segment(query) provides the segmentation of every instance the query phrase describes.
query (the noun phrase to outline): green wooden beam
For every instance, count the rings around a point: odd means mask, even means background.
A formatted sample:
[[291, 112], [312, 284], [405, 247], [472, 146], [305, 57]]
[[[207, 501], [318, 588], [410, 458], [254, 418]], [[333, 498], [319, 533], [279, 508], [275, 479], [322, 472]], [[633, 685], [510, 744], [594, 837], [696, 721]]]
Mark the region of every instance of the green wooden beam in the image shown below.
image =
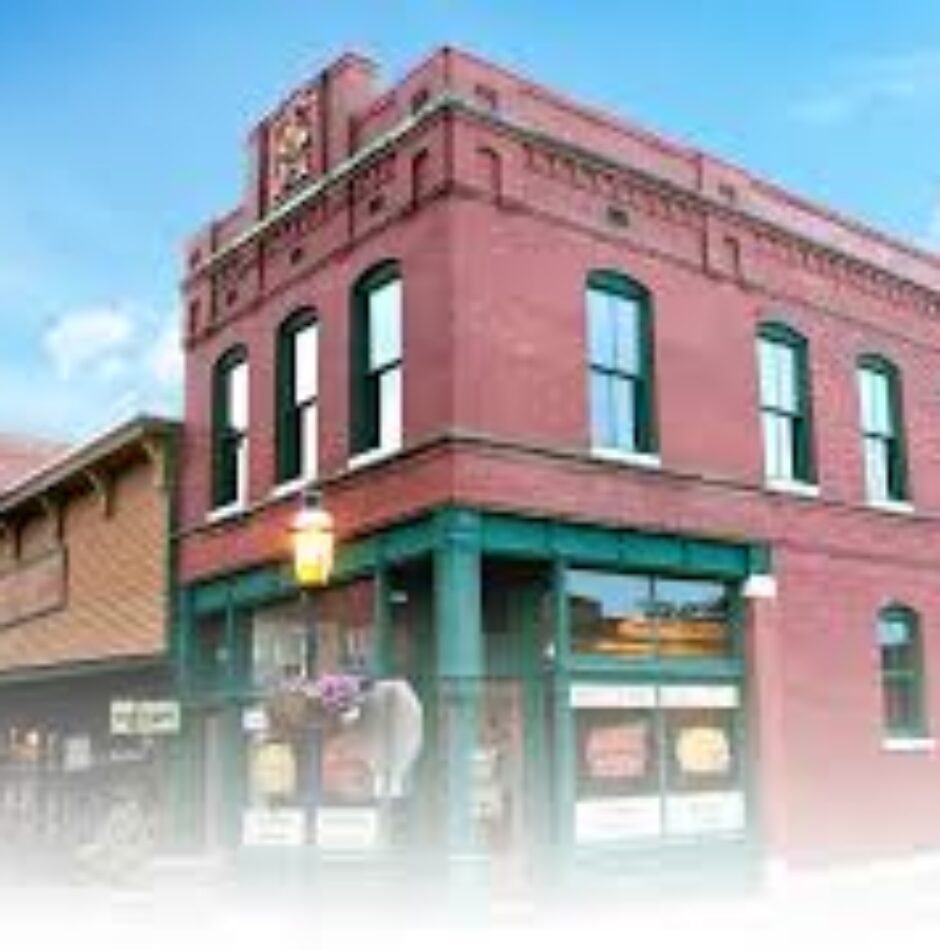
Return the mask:
[[[485, 555], [528, 558], [549, 562], [560, 557], [570, 563], [627, 570], [690, 574], [742, 580], [753, 573], [771, 573], [770, 547], [764, 543], [703, 538], [532, 518], [517, 515], [479, 511], [462, 507], [441, 507], [436, 512], [339, 546], [334, 581], [340, 583], [375, 572], [378, 563], [391, 565], [428, 555], [440, 548], [443, 539], [455, 530], [459, 534], [472, 524], [480, 551]], [[191, 585], [192, 609], [196, 615], [224, 611], [230, 603], [242, 607], [296, 596], [298, 589], [288, 564], [269, 564]]]

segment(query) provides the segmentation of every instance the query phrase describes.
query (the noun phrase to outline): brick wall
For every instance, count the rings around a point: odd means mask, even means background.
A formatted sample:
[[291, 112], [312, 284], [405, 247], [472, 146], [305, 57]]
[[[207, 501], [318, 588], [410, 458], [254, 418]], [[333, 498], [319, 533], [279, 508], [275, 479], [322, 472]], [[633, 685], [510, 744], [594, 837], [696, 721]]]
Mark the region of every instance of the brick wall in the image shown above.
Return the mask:
[[[875, 624], [878, 611], [891, 600], [907, 603], [923, 618], [932, 723], [940, 713], [940, 608], [932, 577], [940, 540], [940, 262], [808, 203], [722, 162], [605, 117], [467, 56], [446, 52], [430, 59], [364, 111], [356, 128], [359, 144], [399, 128], [419, 93], [454, 92], [466, 105], [433, 112], [385, 145], [382, 154], [258, 233], [237, 255], [189, 272], [185, 286], [192, 319], [187, 325], [187, 429], [183, 468], [182, 570], [185, 581], [286, 557], [286, 524], [295, 500], [273, 498], [273, 336], [276, 323], [299, 304], [316, 307], [322, 323], [323, 474], [342, 540], [434, 505], [452, 501], [582, 521], [769, 542], [781, 595], [773, 635], [780, 660], [780, 785], [767, 794], [781, 851], [796, 862], [940, 845], [940, 758], [934, 749], [906, 755], [882, 749]], [[586, 275], [595, 268], [619, 269], [647, 286], [653, 298], [660, 469], [647, 471], [590, 457], [583, 300]], [[372, 469], [350, 471], [346, 452], [349, 289], [357, 274], [388, 256], [400, 260], [405, 284], [405, 453]], [[755, 357], [755, 327], [765, 318], [784, 319], [809, 339], [820, 497], [815, 500], [771, 493], [763, 485]], [[882, 353], [901, 369], [913, 514], [875, 512], [864, 504], [855, 364], [865, 352]], [[247, 342], [252, 369], [251, 490], [246, 516], [208, 525], [209, 372], [213, 361], [233, 342]], [[233, 303], [218, 303], [228, 267], [247, 291]], [[757, 716], [768, 696], [755, 697]]]

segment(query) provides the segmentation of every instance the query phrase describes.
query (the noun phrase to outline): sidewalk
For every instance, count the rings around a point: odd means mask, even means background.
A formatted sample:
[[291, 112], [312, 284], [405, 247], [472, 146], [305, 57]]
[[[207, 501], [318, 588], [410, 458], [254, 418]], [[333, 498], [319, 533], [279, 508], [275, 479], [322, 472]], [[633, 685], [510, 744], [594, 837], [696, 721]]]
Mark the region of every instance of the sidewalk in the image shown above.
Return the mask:
[[39, 882], [7, 872], [0, 879], [0, 897], [5, 935], [22, 935], [32, 949], [68, 945], [120, 946], [132, 941], [133, 950], [157, 945], [166, 950], [223, 945], [229, 950], [269, 946], [284, 941], [289, 947], [318, 936], [341, 940], [344, 949], [394, 945], [397, 939], [407, 940], [407, 950], [428, 946], [439, 950], [444, 936], [449, 950], [462, 950], [463, 941], [479, 950], [481, 940], [536, 937], [541, 947], [587, 950], [587, 940], [610, 939], [619, 946], [705, 950], [814, 950], [823, 935], [851, 942], [852, 947], [880, 947], [902, 939], [906, 950], [940, 946], [940, 870], [915, 864], [906, 872], [808, 877], [745, 896], [690, 900], [674, 895], [655, 900], [594, 903], [577, 909], [557, 900], [550, 906], [498, 901], [451, 916], [442, 905], [419, 902], [390, 911], [373, 904], [365, 894], [342, 903], [322, 901], [314, 891], [285, 900], [219, 882], [215, 868], [203, 860], [177, 859], [158, 863], [146, 878], [120, 888], [97, 882]]

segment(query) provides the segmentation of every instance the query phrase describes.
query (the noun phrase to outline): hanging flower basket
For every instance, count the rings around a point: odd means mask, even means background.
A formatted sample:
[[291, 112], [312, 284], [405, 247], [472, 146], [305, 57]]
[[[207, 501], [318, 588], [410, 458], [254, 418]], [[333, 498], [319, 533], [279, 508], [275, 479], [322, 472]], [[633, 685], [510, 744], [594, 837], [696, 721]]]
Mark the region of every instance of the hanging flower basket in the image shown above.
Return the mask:
[[314, 688], [321, 708], [325, 714], [339, 717], [344, 721], [355, 720], [362, 703], [366, 696], [369, 684], [365, 677], [354, 674], [342, 673], [332, 673], [321, 676], [316, 682]]
[[314, 681], [301, 677], [295, 677], [282, 681], [267, 698], [265, 705], [270, 729], [275, 734], [292, 735], [314, 727], [326, 727], [354, 722], [359, 718], [361, 707], [369, 692], [371, 681], [363, 675], [343, 672], [325, 673]]
[[265, 700], [265, 711], [270, 731], [277, 735], [291, 736], [303, 731], [311, 725], [316, 715], [315, 702], [308, 681], [299, 677], [280, 682]]

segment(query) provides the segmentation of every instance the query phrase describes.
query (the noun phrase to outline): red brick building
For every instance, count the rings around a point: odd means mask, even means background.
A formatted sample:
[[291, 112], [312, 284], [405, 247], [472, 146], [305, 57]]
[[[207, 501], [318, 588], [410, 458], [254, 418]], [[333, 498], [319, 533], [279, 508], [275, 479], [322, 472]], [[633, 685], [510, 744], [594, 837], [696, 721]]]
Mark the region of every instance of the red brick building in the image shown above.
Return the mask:
[[[940, 596], [932, 575], [940, 545], [939, 260], [807, 202], [705, 153], [662, 139], [464, 53], [443, 48], [383, 92], [370, 62], [347, 55], [286, 99], [251, 132], [248, 181], [240, 205], [191, 239], [185, 276], [186, 416], [180, 500], [183, 674], [206, 764], [198, 802], [209, 841], [232, 844], [276, 805], [297, 822], [285, 838], [331, 851], [333, 820], [358, 807], [361, 847], [427, 846], [484, 858], [495, 874], [530, 877], [548, 851], [567, 867], [624, 867], [651, 855], [749, 854], [798, 866], [940, 848], [940, 762], [933, 738], [940, 709]], [[321, 673], [357, 663], [413, 681], [426, 702], [423, 753], [376, 833], [362, 831], [379, 792], [330, 786], [322, 747], [312, 791], [302, 774], [273, 805], [253, 765], [265, 738], [250, 713], [288, 657]], [[289, 570], [288, 526], [305, 484], [318, 487], [339, 531], [335, 584], [314, 596], [316, 657]]]

